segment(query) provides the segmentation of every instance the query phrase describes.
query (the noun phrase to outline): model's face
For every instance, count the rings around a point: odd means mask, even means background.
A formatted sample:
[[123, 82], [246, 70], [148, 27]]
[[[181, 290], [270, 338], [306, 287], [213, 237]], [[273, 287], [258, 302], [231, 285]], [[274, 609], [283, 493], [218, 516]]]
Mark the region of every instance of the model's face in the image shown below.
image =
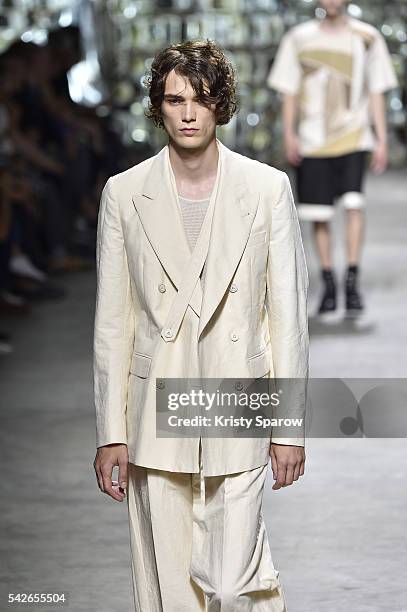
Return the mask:
[[338, 16], [345, 12], [347, 3], [347, 0], [319, 0], [320, 5], [326, 12], [327, 16], [333, 18]]
[[165, 128], [171, 140], [181, 147], [189, 149], [204, 148], [215, 138], [216, 126], [215, 111], [216, 105], [204, 106], [198, 99], [188, 79], [177, 74], [173, 69], [166, 78], [164, 96], [161, 108], [161, 113]]

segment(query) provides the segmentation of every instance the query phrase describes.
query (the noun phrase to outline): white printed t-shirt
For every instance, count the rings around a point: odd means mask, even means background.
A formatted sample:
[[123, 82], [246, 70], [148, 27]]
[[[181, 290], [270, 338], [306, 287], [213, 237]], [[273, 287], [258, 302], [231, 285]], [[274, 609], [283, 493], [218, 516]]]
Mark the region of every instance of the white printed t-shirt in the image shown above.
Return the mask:
[[268, 86], [282, 92], [299, 96], [299, 119], [298, 132], [301, 156], [309, 157], [324, 157], [337, 156], [356, 151], [373, 150], [375, 142], [370, 113], [369, 94], [373, 92], [383, 92], [399, 85], [384, 38], [375, 27], [349, 16], [347, 25], [334, 33], [325, 31], [319, 19], [313, 19], [292, 28], [284, 35], [267, 79]]

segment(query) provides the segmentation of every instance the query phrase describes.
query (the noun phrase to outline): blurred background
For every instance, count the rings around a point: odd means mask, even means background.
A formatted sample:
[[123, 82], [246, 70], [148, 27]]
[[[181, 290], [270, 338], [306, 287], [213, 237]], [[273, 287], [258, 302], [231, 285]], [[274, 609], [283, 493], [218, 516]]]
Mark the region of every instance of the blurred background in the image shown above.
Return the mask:
[[[142, 80], [157, 50], [173, 42], [200, 37], [213, 38], [224, 48], [238, 71], [240, 112], [228, 126], [219, 128], [219, 136], [226, 144], [268, 163], [279, 163], [281, 131], [280, 106], [275, 94], [266, 87], [265, 80], [284, 30], [315, 15], [314, 0], [41, 0], [2, 0], [0, 11], [0, 51], [4, 52], [19, 40], [27, 43], [25, 53], [31, 60], [21, 63], [29, 74], [36, 57], [42, 68], [41, 80], [48, 84], [54, 96], [60, 99], [63, 95], [77, 105], [75, 111], [84, 113], [84, 107], [94, 109], [94, 123], [108, 123], [125, 147], [131, 149], [135, 157], [147, 155], [165, 141], [165, 135], [142, 115], [147, 102]], [[353, 16], [375, 25], [386, 38], [400, 82], [400, 89], [391, 91], [388, 100], [392, 163], [398, 167], [406, 162], [405, 94], [407, 51], [407, 7], [404, 0], [363, 0], [349, 5], [348, 12]], [[13, 55], [23, 57], [24, 44]], [[40, 75], [30, 74], [30, 80], [39, 82]], [[43, 52], [34, 54], [33, 47], [40, 47]], [[22, 68], [22, 80], [28, 79]]]
[[[143, 115], [149, 99], [142, 81], [157, 50], [173, 42], [190, 38], [209, 37], [220, 43], [238, 70], [238, 112], [229, 124], [218, 128], [218, 137], [232, 149], [292, 173], [282, 154], [281, 100], [278, 94], [266, 86], [266, 79], [283, 33], [292, 26], [318, 14], [319, 7], [311, 0], [1, 0], [0, 5], [0, 67], [2, 78], [0, 109], [0, 354], [7, 355], [16, 348], [15, 359], [22, 355], [19, 346], [21, 324], [9, 320], [9, 315], [26, 314], [41, 303], [69, 299], [71, 282], [93, 283], [93, 271], [74, 282], [71, 273], [93, 269], [95, 233], [100, 192], [107, 178], [156, 153], [166, 142], [166, 134]], [[395, 275], [394, 285], [399, 285], [402, 276], [400, 250], [405, 242], [396, 245], [398, 234], [403, 228], [405, 177], [407, 158], [406, 89], [407, 75], [407, 4], [402, 0], [366, 0], [348, 5], [349, 14], [375, 25], [385, 37], [400, 85], [387, 94], [390, 170], [383, 177], [369, 177], [367, 188], [369, 205], [363, 278], [372, 295], [382, 269], [387, 287], [382, 297], [388, 296], [389, 273]], [[338, 320], [328, 327], [317, 320], [309, 322], [316, 341], [313, 352], [313, 375], [330, 376], [332, 363], [326, 364], [324, 343], [326, 334], [338, 360], [339, 374], [352, 369], [352, 375], [374, 375], [379, 361], [383, 368], [383, 352], [360, 350], [361, 334], [378, 342], [371, 326], [394, 306], [379, 304], [379, 295], [369, 299], [373, 316], [355, 324]], [[311, 279], [310, 314], [315, 311], [318, 272], [309, 223], [303, 226]], [[344, 359], [344, 345], [349, 351], [348, 333], [357, 335], [355, 362]], [[342, 260], [343, 215], [337, 213], [337, 259]], [[398, 342], [388, 328], [383, 339], [391, 354]], [[389, 375], [395, 375], [401, 360], [388, 354]], [[385, 243], [395, 250], [382, 253]]]
[[[215, 39], [224, 49], [238, 71], [238, 112], [229, 125], [218, 128], [218, 136], [228, 147], [293, 174], [282, 154], [281, 98], [266, 86], [266, 78], [284, 31], [316, 14], [316, 4], [311, 0], [0, 0], [0, 445], [5, 476], [0, 483], [3, 521], [0, 609], [7, 609], [5, 592], [50, 589], [69, 592], [72, 610], [107, 612], [130, 609], [130, 574], [124, 505], [103, 504], [93, 475], [94, 429], [92, 374], [92, 343], [95, 291], [95, 236], [100, 193], [107, 178], [156, 153], [167, 142], [166, 134], [143, 116], [148, 97], [142, 81], [156, 51], [172, 42], [201, 37]], [[310, 441], [309, 482], [292, 486], [273, 499], [276, 519], [271, 523], [276, 563], [281, 570], [292, 612], [402, 610], [406, 605], [401, 586], [395, 582], [403, 553], [396, 520], [404, 498], [399, 494], [406, 458], [394, 440], [368, 440], [362, 459], [357, 440], [335, 441]], [[319, 295], [319, 271], [310, 224], [301, 224], [310, 277], [311, 376], [320, 377], [405, 378], [407, 332], [405, 313], [407, 276], [406, 213], [407, 177], [407, 3], [403, 0], [356, 0], [347, 7], [350, 14], [376, 26], [385, 37], [400, 85], [386, 96], [389, 133], [389, 169], [381, 176], [368, 173], [365, 245], [361, 264], [363, 293], [368, 306], [366, 315], [355, 321], [345, 321], [342, 310], [328, 324], [313, 316]], [[338, 209], [333, 220], [335, 260], [339, 275], [345, 271], [344, 212]], [[330, 520], [333, 506], [342, 510], [342, 545], [334, 545], [339, 523]], [[362, 525], [367, 506], [377, 521]], [[333, 451], [341, 460], [324, 471]], [[294, 508], [302, 507], [301, 534]], [[377, 542], [377, 533], [387, 529], [386, 538]], [[377, 547], [371, 556], [366, 552], [373, 540]], [[331, 503], [320, 504], [328, 489]], [[377, 488], [380, 481], [382, 506], [378, 503]], [[395, 521], [388, 522], [390, 503]], [[385, 448], [389, 462], [380, 461]], [[362, 480], [355, 463], [364, 471]], [[380, 557], [380, 574], [375, 564]]]

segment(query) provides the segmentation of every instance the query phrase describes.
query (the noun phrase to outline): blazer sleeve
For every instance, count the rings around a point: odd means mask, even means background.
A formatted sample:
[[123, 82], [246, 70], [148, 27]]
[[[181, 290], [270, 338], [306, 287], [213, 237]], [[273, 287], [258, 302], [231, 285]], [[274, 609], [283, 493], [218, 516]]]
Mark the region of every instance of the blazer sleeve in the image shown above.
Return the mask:
[[281, 182], [279, 192], [272, 207], [267, 273], [266, 307], [268, 312], [269, 330], [272, 354], [272, 363], [275, 379], [284, 379], [278, 383], [285, 393], [281, 397], [281, 405], [277, 407], [275, 417], [291, 417], [303, 419], [301, 426], [295, 426], [287, 429], [279, 428], [272, 430], [271, 443], [305, 446], [305, 420], [306, 392], [309, 368], [309, 339], [308, 332], [307, 299], [309, 280], [298, 218], [289, 179], [286, 173], [279, 171]]
[[96, 446], [100, 447], [113, 443], [127, 443], [126, 420], [127, 394], [130, 365], [134, 342], [135, 320], [130, 281], [130, 276], [128, 267], [118, 203], [114, 196], [112, 186], [112, 178], [109, 178], [102, 192], [98, 216], [96, 251], [96, 269], [97, 281], [93, 349], [94, 395], [96, 414]]

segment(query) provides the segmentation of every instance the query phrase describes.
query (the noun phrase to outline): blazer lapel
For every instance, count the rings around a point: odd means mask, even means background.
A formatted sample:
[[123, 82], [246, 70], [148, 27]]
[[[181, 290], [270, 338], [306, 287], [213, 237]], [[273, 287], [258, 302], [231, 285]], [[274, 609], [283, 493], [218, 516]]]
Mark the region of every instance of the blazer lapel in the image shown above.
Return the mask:
[[198, 334], [198, 340], [217, 308], [237, 267], [251, 230], [259, 202], [259, 192], [251, 188], [246, 177], [238, 155], [229, 149], [218, 140], [222, 155], [222, 169], [217, 197], [214, 211], [208, 252], [204, 272], [204, 285]]
[[134, 205], [138, 213], [145, 232], [150, 243], [162, 265], [176, 288], [179, 289], [191, 254], [187, 241], [178, 205], [171, 180], [168, 155], [168, 144], [156, 154], [143, 184], [141, 193], [135, 193], [132, 197]]
[[[259, 192], [249, 186], [239, 156], [217, 140], [222, 162], [216, 200], [214, 205], [208, 250], [204, 270], [204, 289], [199, 281], [189, 303], [200, 318], [198, 333], [198, 340], [217, 308], [226, 290], [240, 259], [250, 233], [259, 202]], [[155, 156], [144, 182], [141, 192], [133, 194], [132, 199], [148, 239], [157, 256], [178, 291], [181, 286], [191, 257], [171, 176], [168, 145], [165, 145]]]

